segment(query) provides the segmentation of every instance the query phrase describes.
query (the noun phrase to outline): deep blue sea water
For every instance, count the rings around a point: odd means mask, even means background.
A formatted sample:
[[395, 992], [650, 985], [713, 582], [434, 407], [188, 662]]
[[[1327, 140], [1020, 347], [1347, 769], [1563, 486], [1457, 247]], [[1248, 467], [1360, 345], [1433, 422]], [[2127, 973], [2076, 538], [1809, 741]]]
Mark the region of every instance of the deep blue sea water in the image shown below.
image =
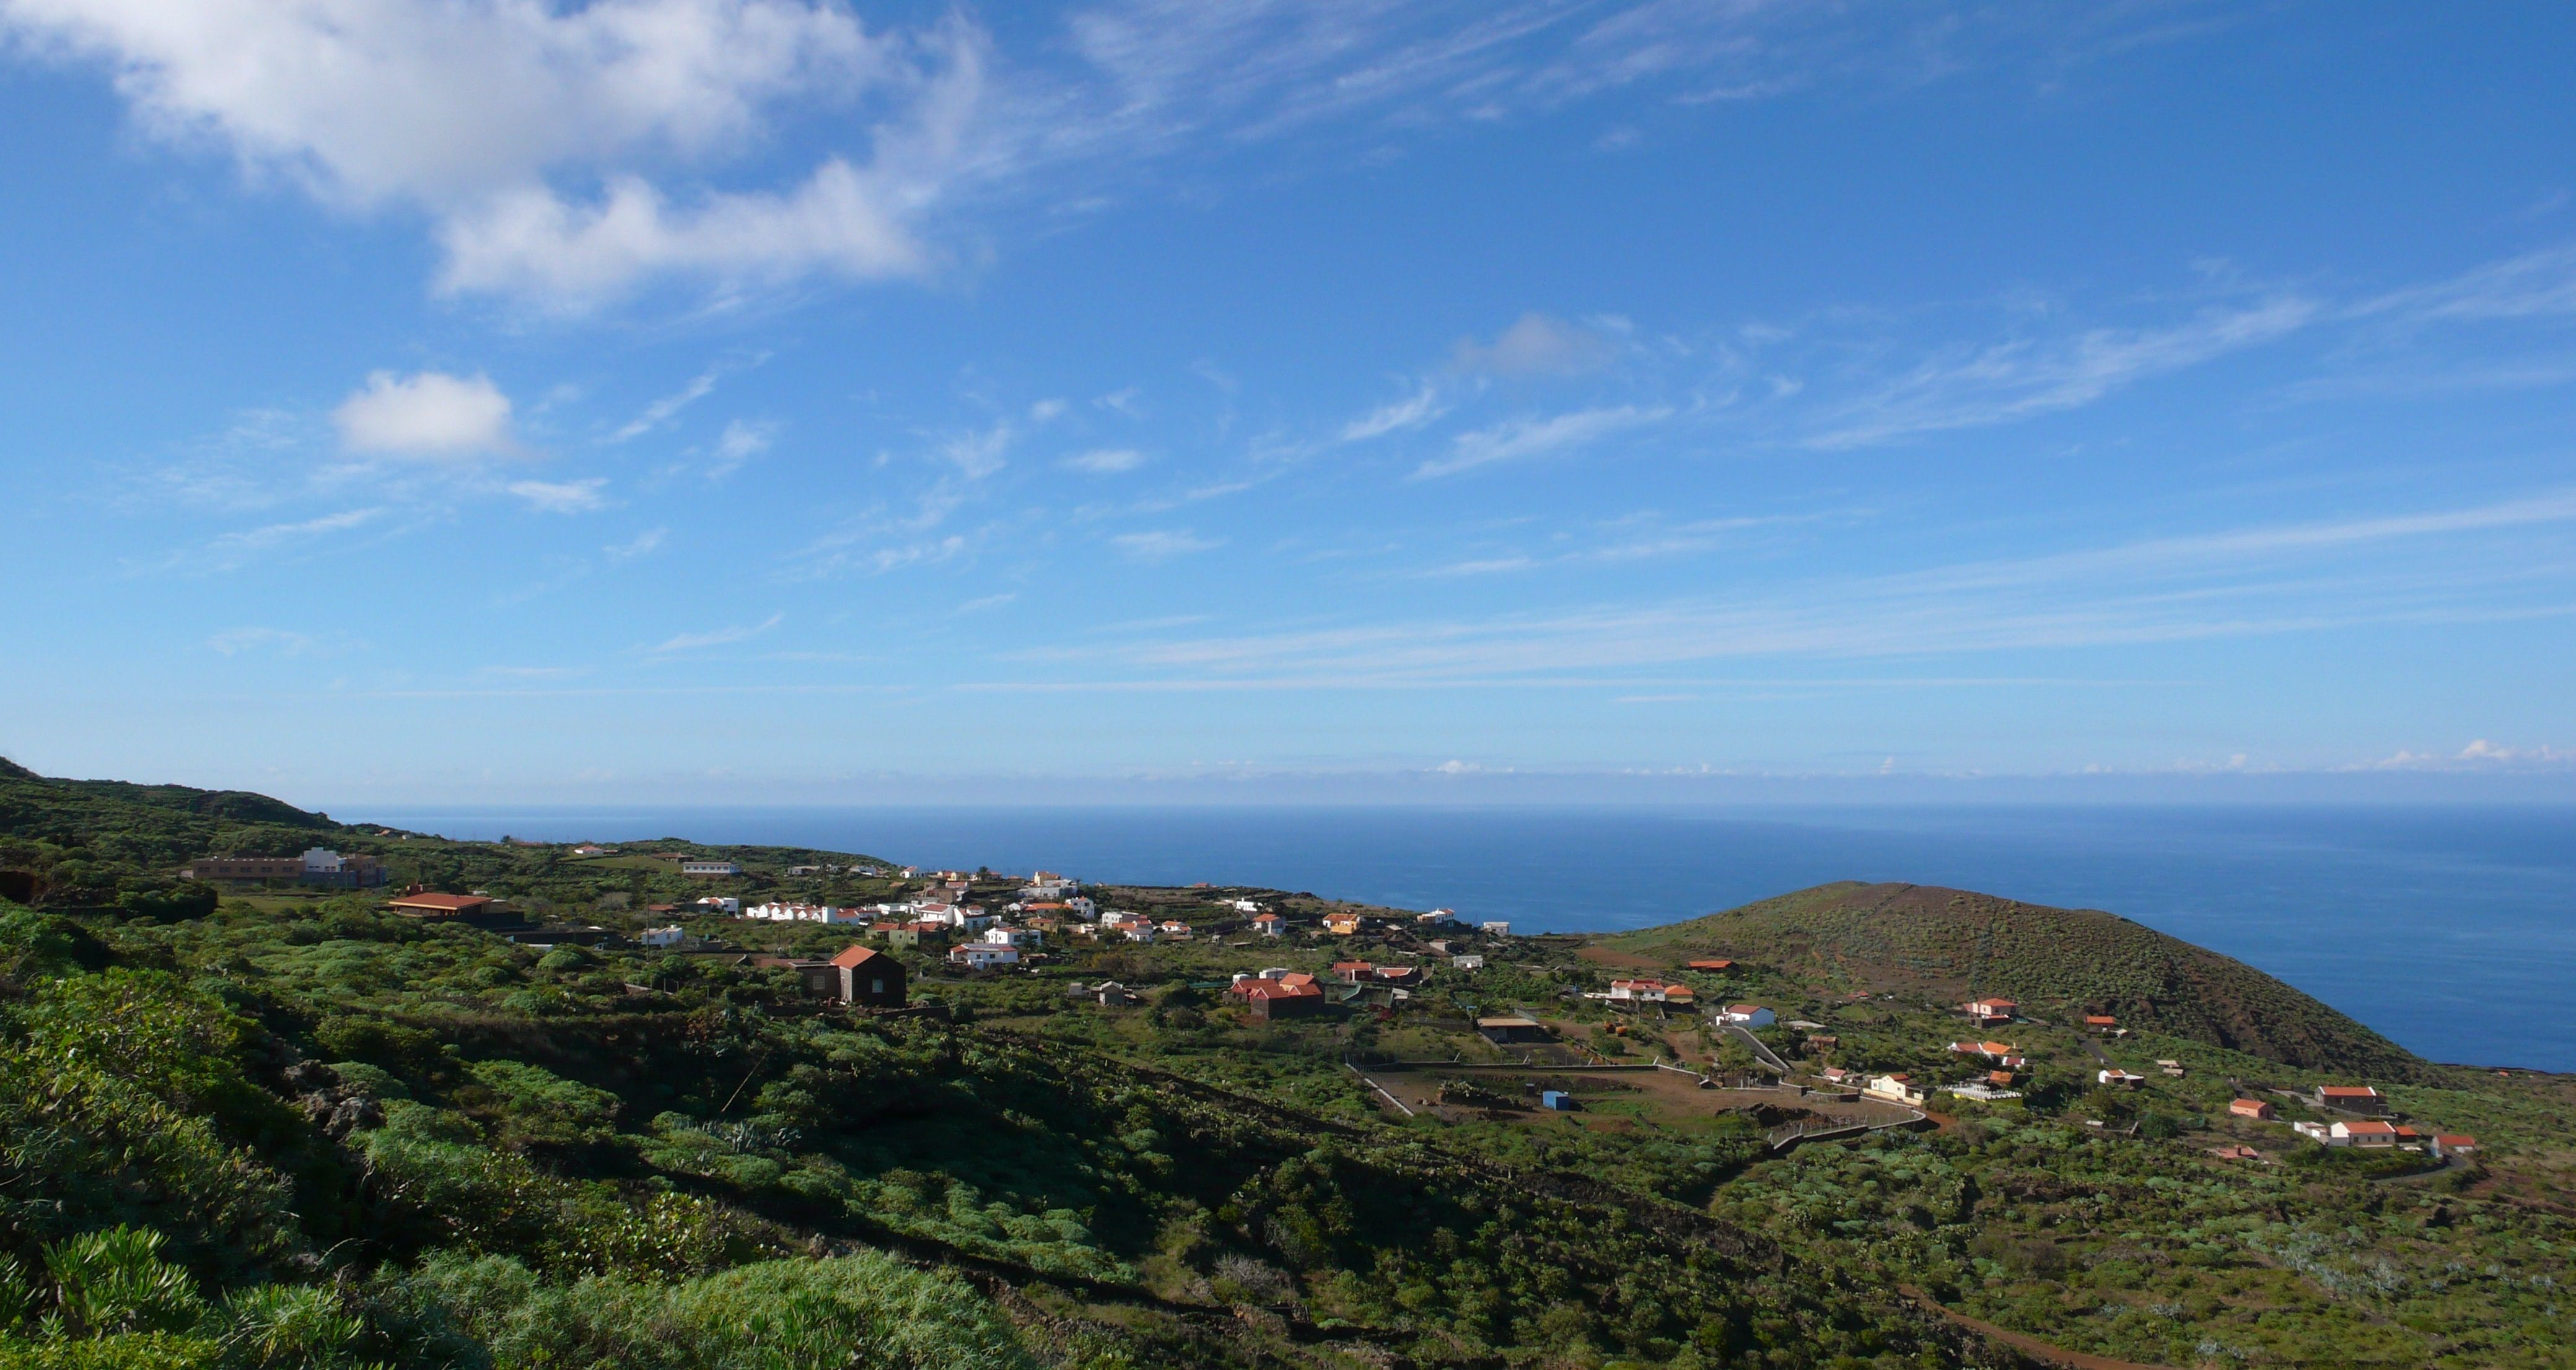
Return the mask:
[[796, 845], [867, 853], [914, 865], [1056, 870], [1101, 882], [1251, 884], [1510, 921], [1522, 931], [1599, 931], [1670, 921], [1845, 877], [1950, 885], [2041, 903], [2107, 909], [2261, 967], [2434, 1059], [2576, 1071], [2576, 807], [2032, 806], [1992, 807], [1674, 810], [1345, 808], [466, 809], [372, 812], [370, 819], [456, 837], [623, 840], [680, 834], [700, 841]]

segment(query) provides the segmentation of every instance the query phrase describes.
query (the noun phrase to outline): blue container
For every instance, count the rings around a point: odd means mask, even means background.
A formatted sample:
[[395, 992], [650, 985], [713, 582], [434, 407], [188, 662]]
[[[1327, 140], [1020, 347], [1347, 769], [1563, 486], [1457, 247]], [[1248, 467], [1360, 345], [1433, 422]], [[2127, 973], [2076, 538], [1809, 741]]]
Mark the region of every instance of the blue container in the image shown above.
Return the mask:
[[1574, 1097], [1568, 1092], [1550, 1090], [1542, 1093], [1541, 1102], [1544, 1109], [1563, 1111], [1573, 1111], [1578, 1107]]

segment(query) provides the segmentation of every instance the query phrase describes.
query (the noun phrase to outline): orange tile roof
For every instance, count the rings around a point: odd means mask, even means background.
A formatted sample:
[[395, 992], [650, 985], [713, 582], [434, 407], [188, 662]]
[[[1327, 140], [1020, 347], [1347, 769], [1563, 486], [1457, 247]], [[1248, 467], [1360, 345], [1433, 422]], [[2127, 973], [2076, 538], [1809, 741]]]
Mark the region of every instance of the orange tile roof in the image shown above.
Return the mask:
[[432, 893], [424, 893], [405, 896], [389, 901], [388, 907], [399, 909], [412, 909], [445, 912], [460, 912], [481, 908], [493, 902], [490, 897]]

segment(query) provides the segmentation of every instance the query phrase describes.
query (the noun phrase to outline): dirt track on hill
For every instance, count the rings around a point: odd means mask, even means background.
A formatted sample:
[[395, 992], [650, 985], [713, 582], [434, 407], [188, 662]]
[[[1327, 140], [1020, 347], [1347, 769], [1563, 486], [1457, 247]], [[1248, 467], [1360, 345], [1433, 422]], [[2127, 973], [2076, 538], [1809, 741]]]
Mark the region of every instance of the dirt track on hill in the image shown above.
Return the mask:
[[1944, 1306], [1922, 1291], [1908, 1285], [1899, 1285], [1898, 1292], [1926, 1310], [1989, 1339], [2050, 1363], [2076, 1370], [2173, 1370], [2172, 1367], [2133, 1362], [2068, 1350], [2028, 1335], [2011, 1331]]

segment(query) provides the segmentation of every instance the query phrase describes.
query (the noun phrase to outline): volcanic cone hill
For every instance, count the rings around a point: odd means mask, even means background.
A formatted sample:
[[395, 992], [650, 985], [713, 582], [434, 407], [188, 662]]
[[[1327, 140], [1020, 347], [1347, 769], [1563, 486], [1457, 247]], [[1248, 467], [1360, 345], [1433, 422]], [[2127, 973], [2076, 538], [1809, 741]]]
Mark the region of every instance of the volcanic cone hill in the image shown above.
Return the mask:
[[1937, 886], [1838, 882], [1768, 899], [1725, 912], [1606, 939], [1606, 946], [1633, 953], [1708, 952], [1765, 964], [1791, 975], [1837, 976], [1873, 989], [1929, 992], [1963, 1000], [1972, 996], [2009, 996], [2034, 1015], [2115, 1014], [2122, 1021], [2301, 1067], [2394, 1079], [2431, 1079], [2436, 1068], [2341, 1012], [2250, 966], [2104, 911], [2063, 909]]

